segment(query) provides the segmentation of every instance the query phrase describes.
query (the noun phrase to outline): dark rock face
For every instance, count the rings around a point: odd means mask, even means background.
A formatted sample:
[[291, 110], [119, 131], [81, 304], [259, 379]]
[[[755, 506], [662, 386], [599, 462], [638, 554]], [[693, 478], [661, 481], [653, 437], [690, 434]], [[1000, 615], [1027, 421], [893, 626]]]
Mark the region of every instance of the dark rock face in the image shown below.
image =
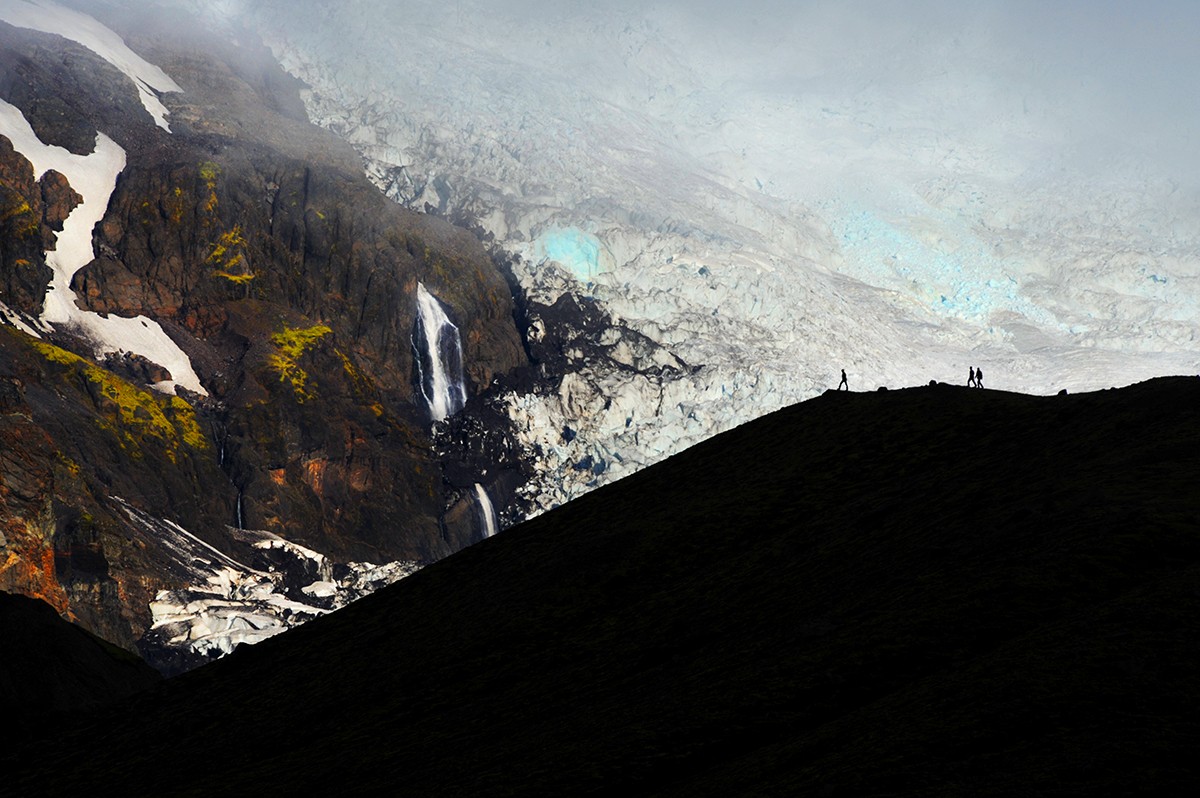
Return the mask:
[[[32, 166], [27, 159], [15, 152], [8, 139], [0, 135], [0, 301], [14, 311], [35, 315], [40, 311], [52, 272], [46, 264], [44, 252], [53, 241], [51, 222], [60, 221], [58, 215], [64, 205], [65, 191], [50, 187], [59, 184], [48, 172], [40, 185], [34, 181]], [[54, 197], [54, 212], [47, 214], [44, 198], [48, 194]]]
[[132, 383], [54, 344], [33, 339], [8, 326], [0, 326], [0, 380], [7, 380], [7, 413], [0, 418], [4, 457], [0, 465], [0, 511], [5, 537], [5, 567], [0, 572], [0, 588], [41, 598], [97, 634], [129, 648], [149, 623], [148, 606], [156, 591], [173, 583], [172, 555], [131, 531], [122, 513], [111, 504], [110, 496], [135, 500], [163, 516], [182, 519], [199, 530], [222, 531], [233, 510], [227, 479], [217, 465], [214, 446], [201, 426], [202, 415], [180, 397], [168, 397]]
[[[460, 479], [445, 480], [426, 409], [414, 395], [412, 342], [418, 281], [449, 308], [460, 328], [469, 392], [474, 396], [526, 361], [505, 280], [473, 236], [447, 222], [402, 210], [369, 185], [351, 148], [306, 122], [296, 86], [259, 43], [205, 35], [192, 21], [164, 12], [148, 12], [135, 21], [105, 18], [138, 52], [176, 78], [185, 92], [165, 95], [173, 133], [155, 127], [126, 77], [73, 43], [0, 24], [0, 96], [21, 109], [43, 141], [87, 154], [100, 130], [126, 150], [127, 160], [104, 218], [94, 231], [95, 259], [73, 279], [80, 305], [96, 312], [153, 318], [189, 357], [209, 396], [164, 397], [146, 387], [165, 378], [164, 368], [138, 356], [112, 356], [97, 365], [88, 344], [61, 330], [41, 342], [0, 324], [0, 441], [0, 561], [0, 587], [45, 598], [60, 612], [128, 648], [147, 629], [150, 597], [182, 578], [159, 543], [134, 530], [110, 497], [119, 497], [152, 516], [173, 520], [224, 552], [238, 551], [225, 525], [265, 529], [341, 560], [436, 560], [476, 539], [472, 533], [447, 533], [446, 511], [460, 501]], [[50, 275], [43, 254], [80, 196], [55, 172], [35, 183], [29, 163], [0, 137], [0, 302], [36, 318]]]
[[48, 170], [39, 181], [43, 206], [43, 223], [55, 232], [61, 232], [66, 218], [84, 199], [71, 188], [65, 176], [54, 170]]
[[23, 111], [33, 130], [44, 143], [62, 147], [77, 155], [84, 155], [93, 151], [98, 130], [130, 129], [154, 124], [141, 104], [131, 80], [117, 71], [96, 54], [78, 45], [55, 36], [35, 35], [0, 22], [0, 95]]

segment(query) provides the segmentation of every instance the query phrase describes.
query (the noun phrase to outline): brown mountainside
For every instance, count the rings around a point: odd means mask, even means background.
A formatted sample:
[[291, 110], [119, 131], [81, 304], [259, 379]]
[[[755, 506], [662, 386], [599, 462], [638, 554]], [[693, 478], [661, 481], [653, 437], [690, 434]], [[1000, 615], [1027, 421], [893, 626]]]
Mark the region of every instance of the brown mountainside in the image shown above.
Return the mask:
[[[129, 79], [73, 42], [0, 24], [0, 96], [21, 109], [43, 141], [87, 154], [101, 130], [126, 150], [127, 164], [94, 237], [96, 259], [76, 275], [73, 287], [87, 309], [124, 316], [143, 314], [159, 322], [190, 358], [210, 396], [165, 397], [146, 387], [166, 376], [162, 368], [136, 357], [92, 362], [90, 345], [63, 331], [40, 341], [4, 324], [0, 332], [0, 588], [40, 597], [84, 626], [129, 648], [145, 629], [153, 593], [182, 579], [169, 551], [131, 524], [114, 497], [154, 517], [172, 520], [225, 552], [237, 551], [225, 525], [268, 530], [341, 560], [435, 560], [474, 540], [474, 530], [441, 521], [458, 498], [444, 483], [431, 443], [428, 413], [414, 393], [413, 335], [418, 280], [444, 303], [461, 331], [471, 393], [525, 362], [507, 283], [477, 241], [462, 229], [394, 206], [367, 182], [351, 148], [306, 121], [296, 86], [260, 44], [208, 35], [191, 20], [147, 9], [137, 20], [106, 19], [136, 50], [176, 78], [184, 93], [165, 95], [173, 133], [158, 129], [140, 105]], [[0, 302], [36, 318], [50, 273], [43, 254], [74, 200], [72, 190], [51, 173], [35, 184], [30, 166], [0, 135]]]

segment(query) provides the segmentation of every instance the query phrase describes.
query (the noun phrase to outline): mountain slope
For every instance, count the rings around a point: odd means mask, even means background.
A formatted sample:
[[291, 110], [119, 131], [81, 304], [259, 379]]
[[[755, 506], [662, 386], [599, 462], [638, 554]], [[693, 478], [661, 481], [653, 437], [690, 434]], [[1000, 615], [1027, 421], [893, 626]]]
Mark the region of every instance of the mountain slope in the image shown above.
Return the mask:
[[[119, 790], [202, 794], [214, 790], [364, 789], [416, 794], [944, 794], [1172, 790], [1194, 782], [1200, 613], [1194, 578], [1200, 574], [1200, 417], [1200, 379], [1168, 378], [1096, 394], [1037, 397], [943, 386], [864, 394], [830, 393], [743, 426], [457, 554], [333, 615], [180, 678], [125, 711], [100, 714], [50, 747], [36, 742], [4, 763], [21, 792], [47, 793], [99, 782]], [[193, 761], [221, 761], [220, 770], [192, 769], [180, 783], [178, 753]]]
[[[93, 8], [107, 24], [54, 3], [0, 2], [0, 500], [0, 587], [45, 599], [68, 618], [129, 649], [143, 644], [158, 594], [222, 581], [221, 564], [262, 575], [284, 569], [262, 552], [263, 537], [297, 543], [337, 564], [434, 561], [484, 535], [476, 516], [478, 473], [446, 481], [419, 379], [421, 354], [415, 351], [419, 285], [436, 298], [461, 333], [464, 391], [476, 398], [498, 376], [526, 363], [506, 280], [471, 233], [395, 206], [369, 184], [351, 147], [307, 122], [296, 84], [252, 36], [234, 39], [208, 31], [192, 17], [160, 9]], [[328, 574], [287, 587], [292, 601], [315, 580], [325, 592], [335, 580]], [[155, 92], [139, 91], [139, 74], [169, 74]], [[230, 528], [257, 530], [257, 544]], [[490, 483], [504, 471], [491, 459]]]

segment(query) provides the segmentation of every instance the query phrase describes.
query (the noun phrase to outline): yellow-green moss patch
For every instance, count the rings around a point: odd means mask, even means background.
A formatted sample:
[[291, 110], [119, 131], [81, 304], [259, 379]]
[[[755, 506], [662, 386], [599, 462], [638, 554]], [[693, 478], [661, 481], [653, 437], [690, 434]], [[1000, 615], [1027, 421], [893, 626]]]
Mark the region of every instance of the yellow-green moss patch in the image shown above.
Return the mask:
[[19, 202], [15, 202], [8, 206], [0, 209], [0, 223], [9, 223], [11, 219], [10, 233], [21, 238], [27, 237], [38, 231], [39, 223], [39, 218], [27, 201], [21, 198]]
[[26, 214], [33, 215], [33, 210], [27, 201], [23, 201], [16, 203], [0, 212], [0, 222], [5, 221], [16, 216]]
[[235, 225], [233, 229], [222, 234], [214, 245], [207, 259], [208, 263], [216, 268], [212, 276], [224, 279], [235, 284], [244, 285], [254, 280], [256, 275], [248, 269], [246, 254], [247, 242], [239, 225]]
[[357, 394], [361, 397], [373, 396], [376, 391], [376, 385], [373, 379], [362, 372], [345, 353], [338, 349], [336, 353], [342, 363], [344, 372]]
[[61, 348], [40, 340], [30, 340], [29, 344], [49, 361], [74, 369], [84, 380], [95, 388], [97, 408], [102, 417], [98, 421], [100, 427], [117, 438], [119, 445], [136, 457], [141, 457], [144, 444], [160, 447], [171, 462], [175, 462], [180, 448], [207, 449], [209, 445], [192, 407], [180, 397], [161, 395], [134, 385], [92, 362]]
[[215, 189], [220, 172], [219, 166], [212, 162], [202, 162], [199, 168], [199, 177], [203, 180], [208, 191], [208, 196], [203, 206], [206, 213], [212, 215], [216, 210], [218, 206], [218, 200]]
[[300, 357], [324, 336], [333, 331], [325, 324], [319, 324], [309, 328], [286, 328], [282, 331], [271, 336], [270, 341], [280, 351], [268, 357], [268, 365], [278, 373], [281, 381], [290, 383], [298, 402], [303, 402], [313, 397], [307, 388], [308, 374], [297, 362]]

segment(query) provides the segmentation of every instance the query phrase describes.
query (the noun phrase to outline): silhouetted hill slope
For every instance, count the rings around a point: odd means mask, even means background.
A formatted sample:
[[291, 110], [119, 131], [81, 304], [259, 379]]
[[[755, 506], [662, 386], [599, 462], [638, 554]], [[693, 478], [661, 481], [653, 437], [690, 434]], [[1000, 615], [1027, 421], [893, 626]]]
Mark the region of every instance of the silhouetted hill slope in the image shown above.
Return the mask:
[[32, 716], [40, 721], [47, 713], [76, 711], [121, 699], [148, 688], [161, 680], [160, 675], [137, 657], [61, 619], [52, 607], [36, 599], [0, 592], [0, 638], [4, 652], [0, 660], [0, 716], [27, 720]]
[[426, 795], [511, 794], [1066, 794], [1177, 790], [1196, 781], [1200, 684], [1200, 379], [1170, 378], [1097, 394], [1042, 398], [942, 386], [869, 394], [828, 394], [719, 436], [663, 463], [459, 553], [347, 609], [166, 684], [157, 693], [4, 763], [8, 783], [23, 794], [102, 785], [125, 792], [189, 794], [354, 790]]

